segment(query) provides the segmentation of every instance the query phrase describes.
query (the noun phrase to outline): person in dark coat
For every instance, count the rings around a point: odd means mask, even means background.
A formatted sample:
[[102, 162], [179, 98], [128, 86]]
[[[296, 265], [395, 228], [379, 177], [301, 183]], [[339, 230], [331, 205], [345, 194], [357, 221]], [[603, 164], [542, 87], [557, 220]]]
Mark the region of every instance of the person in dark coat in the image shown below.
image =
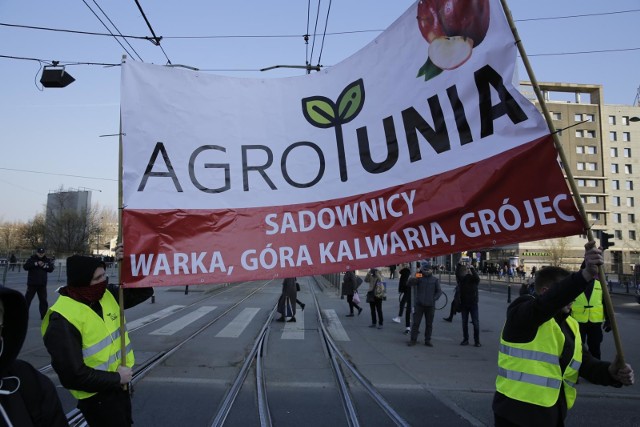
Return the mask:
[[[45, 346], [51, 357], [51, 364], [61, 383], [78, 401], [78, 408], [91, 427], [126, 427], [133, 424], [130, 392], [123, 387], [131, 381], [134, 354], [126, 331], [124, 337], [127, 348], [123, 363], [120, 345], [120, 324], [125, 320], [120, 318], [118, 302], [119, 286], [107, 283], [104, 262], [94, 257], [75, 255], [67, 259], [67, 285], [59, 289], [60, 295], [43, 320], [41, 329]], [[123, 302], [125, 310], [153, 297], [153, 288], [123, 288]], [[123, 248], [120, 244], [116, 250], [117, 260], [123, 259]], [[113, 336], [119, 337], [114, 341]]]
[[10, 271], [14, 271], [15, 268], [17, 263], [17, 259], [15, 255], [15, 254], [12, 253], [9, 260], [10, 266]]
[[346, 295], [349, 308], [349, 313], [346, 317], [354, 317], [354, 308], [358, 310], [358, 315], [360, 315], [363, 309], [359, 305], [353, 301], [353, 298], [358, 286], [357, 277], [353, 271], [348, 271], [344, 273], [343, 283], [343, 287], [342, 291], [344, 295]]
[[28, 326], [28, 314], [26, 302], [23, 296], [20, 292], [4, 287], [0, 287], [0, 409], [0, 425], [15, 426], [54, 427], [69, 426], [54, 384], [48, 377], [37, 370], [30, 364], [17, 358], [25, 339]]
[[594, 384], [618, 387], [634, 384], [634, 373], [630, 365], [600, 361], [593, 357], [582, 344], [577, 322], [569, 316], [572, 302], [598, 273], [598, 269], [604, 262], [601, 248], [595, 248], [595, 241], [585, 244], [585, 268], [573, 274], [559, 267], [544, 267], [536, 272], [535, 295], [523, 295], [514, 300], [507, 309], [507, 317], [501, 335], [496, 386], [492, 407], [494, 414], [495, 426], [521, 426], [525, 427], [550, 426], [563, 426], [568, 411], [575, 401], [578, 376], [582, 377]]
[[290, 317], [289, 322], [295, 322], [297, 291], [296, 280], [295, 276], [290, 278], [285, 278], [282, 284], [282, 292], [278, 301], [277, 310], [282, 316], [276, 320], [284, 323], [287, 317]]
[[480, 280], [476, 270], [473, 266], [468, 267], [464, 265], [464, 269], [461, 273], [461, 277], [459, 285], [459, 295], [462, 323], [463, 341], [459, 344], [465, 346], [469, 344], [468, 321], [470, 315], [473, 326], [474, 340], [475, 347], [480, 347], [479, 330], [478, 287]]
[[27, 289], [25, 296], [28, 311], [33, 298], [37, 293], [39, 301], [39, 310], [41, 319], [44, 318], [48, 308], [47, 293], [47, 283], [48, 273], [54, 272], [54, 262], [46, 256], [44, 248], [40, 248], [23, 264], [23, 269], [28, 272], [27, 279]]
[[420, 271], [416, 275], [416, 277], [409, 279], [408, 284], [410, 288], [415, 287], [415, 300], [413, 304], [413, 321], [411, 327], [409, 346], [416, 345], [420, 324], [423, 316], [425, 319], [425, 346], [433, 347], [431, 340], [433, 321], [435, 310], [435, 302], [443, 294], [438, 280], [433, 273], [433, 268], [431, 264], [427, 262], [423, 262], [420, 267]]

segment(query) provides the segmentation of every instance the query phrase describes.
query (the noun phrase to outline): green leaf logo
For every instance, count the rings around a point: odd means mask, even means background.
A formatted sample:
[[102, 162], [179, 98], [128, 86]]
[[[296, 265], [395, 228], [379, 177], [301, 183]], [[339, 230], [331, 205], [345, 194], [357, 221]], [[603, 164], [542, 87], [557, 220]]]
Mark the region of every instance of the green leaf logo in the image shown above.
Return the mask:
[[336, 139], [341, 181], [345, 182], [348, 178], [347, 174], [342, 125], [351, 121], [359, 114], [363, 107], [365, 99], [365, 93], [363, 79], [358, 79], [347, 86], [338, 97], [337, 103], [323, 96], [313, 96], [302, 99], [302, 106], [303, 114], [307, 121], [312, 125], [319, 128], [335, 128]]

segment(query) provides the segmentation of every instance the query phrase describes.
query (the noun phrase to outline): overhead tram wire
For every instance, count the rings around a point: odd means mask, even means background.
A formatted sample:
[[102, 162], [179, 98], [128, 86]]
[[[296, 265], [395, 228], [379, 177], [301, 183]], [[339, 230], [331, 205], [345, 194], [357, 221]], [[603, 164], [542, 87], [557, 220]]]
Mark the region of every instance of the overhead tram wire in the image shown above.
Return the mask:
[[318, 60], [317, 65], [319, 67], [321, 66], [320, 61], [321, 63], [321, 58], [324, 46], [324, 44], [328, 22], [330, 12], [331, 8], [332, 0], [329, 0], [329, 4], [325, 21], [325, 25], [324, 29], [321, 43], [320, 52], [318, 56]]
[[122, 48], [129, 56], [133, 56], [120, 41], [117, 37], [109, 28], [105, 23], [91, 7], [87, 2], [86, 0], [82, 0], [83, 2], [87, 7], [102, 24], [113, 37]]
[[[122, 34], [121, 32], [115, 24], [104, 11], [99, 5], [96, 0], [92, 0], [93, 2], [107, 19], [115, 29], [122, 38]], [[136, 55], [141, 62], [145, 62], [144, 61], [138, 53], [129, 42], [125, 37], [124, 40], [131, 49]]]
[[[303, 36], [305, 43], [305, 64], [308, 68], [310, 66], [309, 57], [309, 34], [310, 14], [311, 0], [308, 0], [307, 16], [306, 27], [306, 32], [304, 36]], [[307, 70], [307, 74], [309, 74], [309, 70]]]
[[167, 64], [171, 64], [171, 61], [163, 48], [160, 43], [162, 37], [158, 37], [155, 33], [147, 17], [138, 0], [134, 0], [150, 31], [153, 36], [153, 40], [152, 42], [160, 48], [164, 55], [167, 60]]
[[311, 63], [313, 59], [313, 55], [315, 46], [315, 42], [317, 33], [317, 29], [319, 17], [320, 8], [321, 0], [318, 0], [318, 5], [316, 13], [316, 17], [313, 34], [313, 38], [310, 57], [309, 58], [309, 63]]

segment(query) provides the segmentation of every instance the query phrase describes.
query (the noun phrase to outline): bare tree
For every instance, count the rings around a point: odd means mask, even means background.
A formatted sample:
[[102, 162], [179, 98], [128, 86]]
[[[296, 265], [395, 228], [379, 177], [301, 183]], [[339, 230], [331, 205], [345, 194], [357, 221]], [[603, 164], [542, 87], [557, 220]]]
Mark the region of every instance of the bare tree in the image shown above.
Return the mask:
[[20, 232], [21, 237], [32, 250], [34, 250], [39, 247], [44, 246], [45, 240], [45, 217], [44, 213], [37, 213], [34, 218], [22, 226]]
[[21, 237], [19, 233], [21, 223], [17, 222], [5, 222], [0, 224], [0, 254], [6, 253], [7, 255], [13, 252], [20, 247], [21, 241]]
[[46, 237], [47, 245], [57, 253], [61, 254], [64, 253], [68, 254], [75, 253], [85, 254], [90, 252], [89, 244], [91, 235], [98, 226], [95, 212], [92, 208], [86, 209], [79, 209], [75, 203], [74, 193], [66, 192], [62, 190], [53, 194], [53, 197], [49, 199], [46, 218]]
[[550, 264], [554, 266], [562, 267], [566, 267], [565, 259], [568, 255], [568, 250], [569, 242], [567, 238], [564, 237], [547, 240], [546, 244], [550, 254]]

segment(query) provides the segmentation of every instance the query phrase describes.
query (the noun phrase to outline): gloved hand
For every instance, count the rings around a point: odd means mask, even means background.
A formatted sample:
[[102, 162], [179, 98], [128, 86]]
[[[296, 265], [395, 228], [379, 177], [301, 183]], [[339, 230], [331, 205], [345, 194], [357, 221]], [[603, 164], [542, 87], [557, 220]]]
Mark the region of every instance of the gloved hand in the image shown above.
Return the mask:
[[611, 326], [609, 321], [605, 321], [604, 323], [603, 321], [602, 329], [606, 332], [610, 332], [611, 330]]

